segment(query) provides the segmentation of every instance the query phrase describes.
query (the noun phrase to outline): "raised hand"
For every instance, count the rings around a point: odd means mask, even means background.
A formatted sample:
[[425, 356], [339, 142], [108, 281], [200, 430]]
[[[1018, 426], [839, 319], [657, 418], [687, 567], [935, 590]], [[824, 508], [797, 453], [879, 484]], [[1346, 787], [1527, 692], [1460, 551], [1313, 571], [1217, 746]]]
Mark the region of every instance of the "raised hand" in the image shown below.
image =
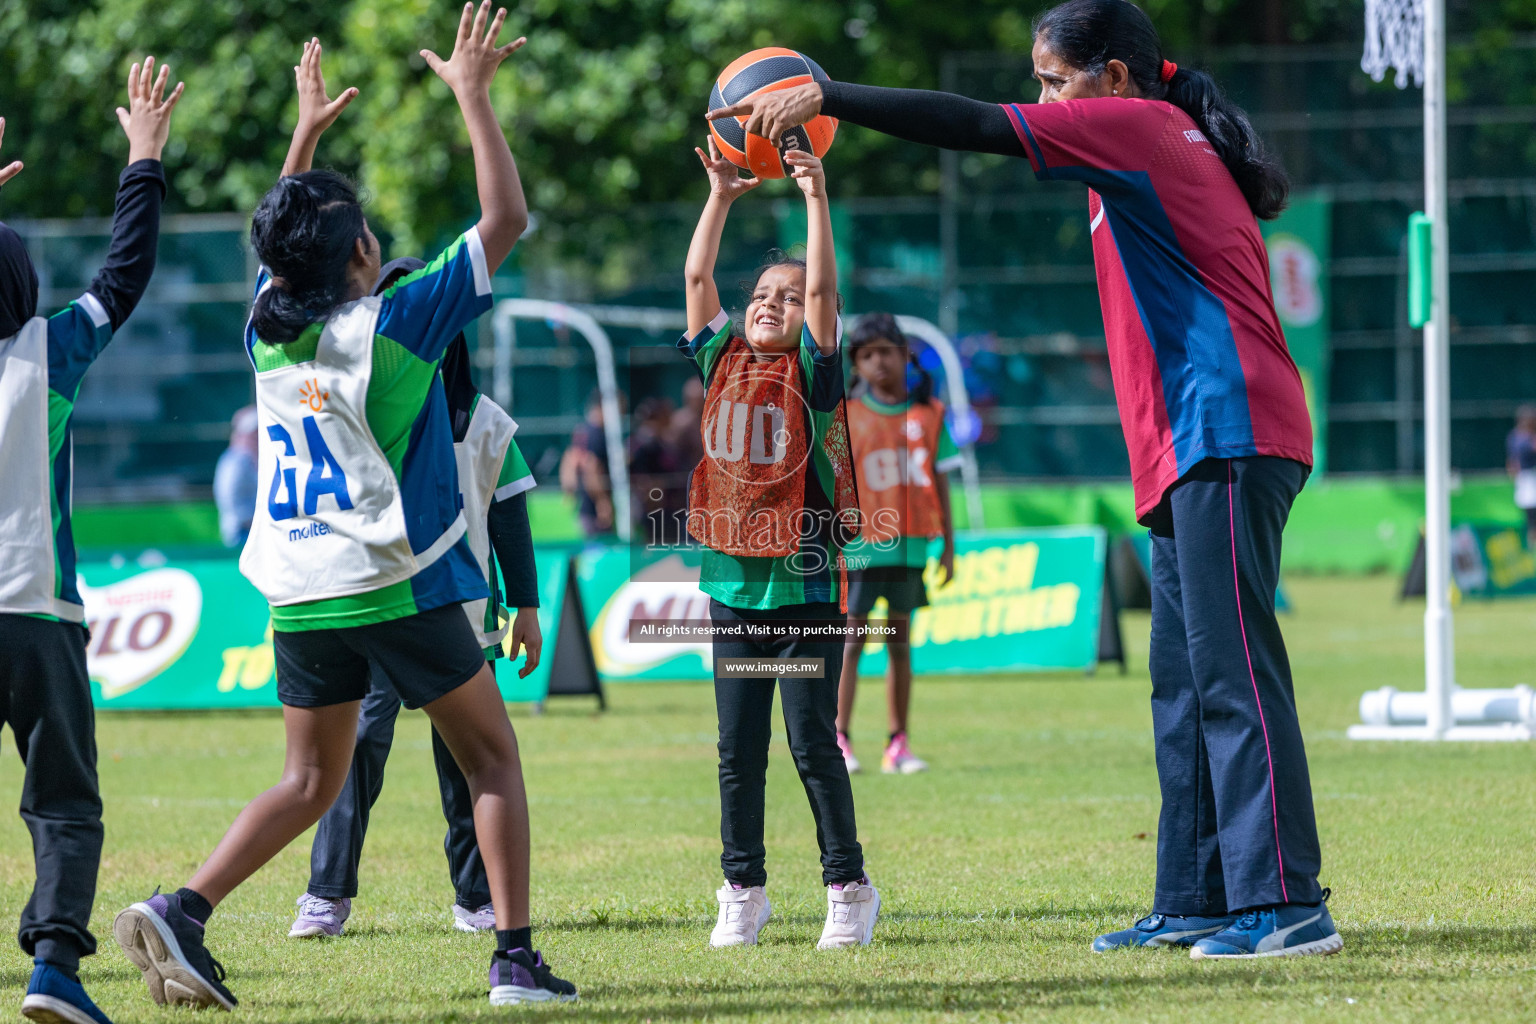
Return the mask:
[[130, 143], [129, 164], [145, 159], [159, 160], [167, 139], [172, 113], [184, 90], [184, 82], [179, 82], [169, 96], [165, 95], [169, 77], [169, 66], [162, 65], [158, 76], [154, 75], [155, 57], [147, 56], [142, 64], [133, 63], [128, 76], [129, 106], [116, 108], [117, 117]]
[[825, 199], [827, 194], [825, 172], [821, 159], [809, 153], [797, 149], [787, 151], [782, 158], [783, 162], [791, 167], [790, 176], [809, 199]]
[[471, 2], [464, 7], [453, 51], [446, 61], [432, 51], [423, 49], [420, 54], [436, 74], [459, 96], [488, 92], [490, 83], [500, 63], [526, 43], [526, 37], [520, 37], [501, 47], [496, 47], [496, 39], [503, 26], [507, 13], [504, 8], [499, 8], [487, 27], [491, 7], [490, 0], [483, 0], [477, 12]]
[[[0, 168], [0, 186], [11, 179], [23, 169], [23, 163], [18, 160], [11, 163]], [[3, 143], [5, 124], [5, 119], [0, 116], [0, 143]]]
[[767, 139], [775, 145], [785, 130], [806, 123], [821, 112], [823, 93], [819, 83], [813, 82], [766, 93], [708, 113], [708, 119], [716, 120], [729, 116], [748, 116], [745, 126], [747, 132]]
[[742, 178], [736, 165], [722, 157], [712, 135], [707, 142], [708, 153], [695, 146], [695, 150], [708, 175], [713, 195], [727, 202], [731, 202], [762, 183], [758, 177]]
[[304, 44], [300, 65], [295, 68], [299, 107], [299, 130], [306, 130], [317, 135], [331, 126], [342, 111], [360, 92], [355, 88], [346, 89], [334, 100], [329, 98], [321, 67], [322, 47], [317, 37], [313, 38]]

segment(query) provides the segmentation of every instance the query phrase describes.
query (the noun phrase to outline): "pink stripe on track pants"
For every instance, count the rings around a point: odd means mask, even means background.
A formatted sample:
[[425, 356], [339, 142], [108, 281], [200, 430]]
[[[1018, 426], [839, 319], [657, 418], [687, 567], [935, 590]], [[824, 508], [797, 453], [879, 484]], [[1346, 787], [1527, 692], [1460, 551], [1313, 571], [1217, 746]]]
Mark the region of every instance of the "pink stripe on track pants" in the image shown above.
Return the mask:
[[1296, 710], [1290, 669], [1275, 609], [1282, 533], [1292, 504], [1310, 472], [1303, 464], [1283, 458], [1261, 456], [1233, 459], [1207, 459], [1190, 468], [1151, 516], [1152, 566], [1151, 700], [1162, 805], [1159, 822], [1155, 911], [1172, 915], [1217, 915], [1270, 904], [1320, 901], [1320, 855], [1306, 756]]

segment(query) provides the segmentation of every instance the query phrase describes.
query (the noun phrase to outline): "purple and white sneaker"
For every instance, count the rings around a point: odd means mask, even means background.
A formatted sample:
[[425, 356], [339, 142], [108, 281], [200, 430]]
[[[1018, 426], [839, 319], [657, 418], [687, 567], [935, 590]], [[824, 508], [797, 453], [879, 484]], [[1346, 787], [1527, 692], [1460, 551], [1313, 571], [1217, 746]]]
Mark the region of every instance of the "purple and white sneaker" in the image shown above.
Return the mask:
[[297, 899], [298, 913], [288, 937], [299, 938], [324, 937], [336, 937], [341, 935], [346, 921], [350, 917], [351, 900], [347, 898], [334, 900], [306, 893]]
[[489, 1002], [496, 1006], [549, 1001], [570, 1002], [577, 1000], [577, 990], [573, 984], [554, 976], [540, 953], [524, 949], [497, 951], [492, 958], [489, 979], [490, 987]]
[[134, 904], [117, 915], [113, 927], [114, 938], [129, 960], [141, 971], [152, 998], [158, 1004], [234, 1009], [238, 1001], [224, 984], [225, 972], [221, 964], [210, 955], [204, 945], [204, 926], [183, 912], [179, 894], [161, 894], [158, 890], [148, 900]]
[[462, 932], [473, 933], [495, 930], [494, 905], [488, 902], [473, 910], [467, 909], [455, 903], [452, 908], [452, 920], [454, 928]]

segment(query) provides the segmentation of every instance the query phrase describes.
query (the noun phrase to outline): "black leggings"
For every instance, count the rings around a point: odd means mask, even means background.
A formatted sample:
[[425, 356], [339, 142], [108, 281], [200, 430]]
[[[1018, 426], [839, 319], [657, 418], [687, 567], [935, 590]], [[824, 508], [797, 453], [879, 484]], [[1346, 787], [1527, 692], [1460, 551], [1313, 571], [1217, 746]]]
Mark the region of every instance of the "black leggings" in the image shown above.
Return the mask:
[[18, 939], [23, 952], [73, 973], [81, 957], [96, 952], [96, 941], [88, 927], [94, 898], [103, 839], [94, 729], [94, 713], [86, 663], [86, 631], [78, 624], [37, 619], [17, 614], [0, 614], [0, 724], [10, 725], [25, 771], [19, 811], [31, 834], [36, 875], [31, 896], [22, 912]]
[[[744, 886], [764, 885], [767, 877], [764, 865], [764, 804], [774, 687], [778, 681], [790, 748], [815, 819], [825, 885], [847, 883], [864, 878], [863, 854], [858, 841], [851, 784], [836, 738], [837, 695], [843, 656], [843, 638], [824, 640], [716, 639], [713, 646], [719, 737], [719, 779], [721, 799], [722, 869], [726, 880]], [[804, 604], [763, 611], [737, 609], [710, 600], [711, 621], [720, 625], [790, 620], [840, 625], [847, 621], [835, 603]], [[735, 676], [721, 672], [721, 658], [823, 658], [825, 670], [820, 678], [785, 678]]]

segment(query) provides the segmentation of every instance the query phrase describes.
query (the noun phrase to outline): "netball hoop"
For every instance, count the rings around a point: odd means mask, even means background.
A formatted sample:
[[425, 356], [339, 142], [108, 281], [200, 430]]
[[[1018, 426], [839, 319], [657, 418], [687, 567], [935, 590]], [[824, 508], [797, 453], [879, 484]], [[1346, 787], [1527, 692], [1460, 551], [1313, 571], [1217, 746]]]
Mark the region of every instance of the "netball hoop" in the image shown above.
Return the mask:
[[1446, 137], [1446, 71], [1445, 0], [1366, 0], [1366, 30], [1362, 68], [1378, 82], [1393, 68], [1397, 88], [1407, 88], [1410, 80], [1423, 87], [1425, 208], [1410, 221], [1410, 323], [1423, 329], [1424, 376], [1426, 609], [1425, 614], [1425, 692], [1404, 694], [1391, 687], [1364, 694], [1359, 705], [1363, 723], [1348, 730], [1351, 739], [1478, 740], [1528, 740], [1536, 736], [1536, 702], [1527, 686], [1504, 690], [1460, 690], [1455, 683], [1450, 561], [1449, 448], [1449, 266]]

